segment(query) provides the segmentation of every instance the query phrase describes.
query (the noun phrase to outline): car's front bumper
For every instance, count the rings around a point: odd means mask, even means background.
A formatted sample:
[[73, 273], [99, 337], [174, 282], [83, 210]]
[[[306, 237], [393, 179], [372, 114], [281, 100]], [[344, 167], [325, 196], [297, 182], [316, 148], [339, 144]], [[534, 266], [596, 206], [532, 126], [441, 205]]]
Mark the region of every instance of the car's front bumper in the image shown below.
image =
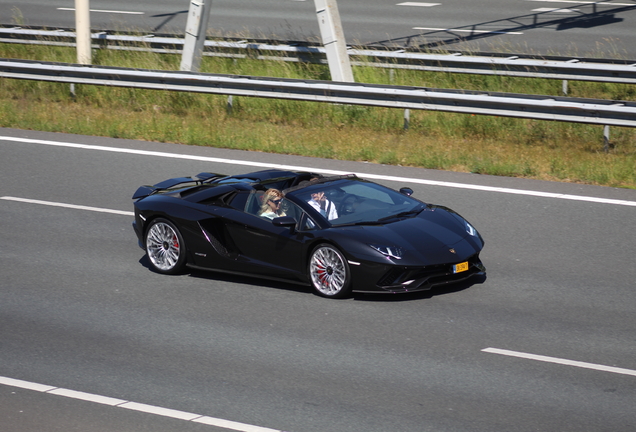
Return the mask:
[[468, 264], [468, 269], [460, 272], [454, 271], [454, 266], [460, 262], [428, 266], [402, 266], [389, 264], [365, 263], [356, 263], [356, 265], [350, 265], [352, 272], [355, 292], [368, 293], [402, 293], [429, 290], [434, 287], [463, 281], [477, 275], [485, 275], [486, 270], [477, 253], [466, 260]]

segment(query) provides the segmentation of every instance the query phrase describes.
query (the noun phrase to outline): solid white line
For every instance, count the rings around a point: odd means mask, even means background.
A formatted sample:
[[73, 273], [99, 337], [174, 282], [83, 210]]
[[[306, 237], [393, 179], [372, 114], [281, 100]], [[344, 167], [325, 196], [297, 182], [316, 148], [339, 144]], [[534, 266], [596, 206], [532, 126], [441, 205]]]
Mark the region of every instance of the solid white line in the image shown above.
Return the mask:
[[[139, 15], [144, 14], [146, 13], [142, 12], [126, 11], [108, 10], [100, 10], [90, 9], [90, 12], [103, 13], [125, 14]], [[75, 11], [75, 8], [59, 7], [58, 6], [57, 10], [68, 11]]]
[[0, 198], [0, 199], [5, 200], [36, 204], [44, 205], [67, 208], [90, 211], [123, 215], [130, 216], [134, 216], [134, 212], [109, 209], [77, 205], [46, 201], [28, 199], [8, 196], [4, 196]]
[[125, 400], [118, 399], [82, 392], [67, 389], [59, 388], [55, 388], [44, 392], [52, 394], [85, 401], [97, 403], [105, 405], [113, 406], [117, 406], [122, 404], [126, 402]]
[[41, 384], [34, 383], [26, 381], [5, 377], [0, 376], [0, 384], [15, 387], [41, 392], [47, 392], [55, 389], [55, 387]]
[[161, 416], [210, 425], [242, 432], [283, 432], [278, 430], [232, 421], [171, 409], [128, 401], [109, 397], [103, 396], [56, 387], [0, 376], [0, 384], [23, 389], [36, 391], [70, 398], [85, 401], [157, 415]]
[[422, 30], [437, 31], [454, 32], [473, 33], [500, 34], [504, 34], [521, 35], [524, 33], [522, 32], [498, 31], [481, 30], [465, 29], [459, 29], [441, 28], [419, 27], [413, 27], [414, 30]]
[[636, 201], [619, 200], [594, 197], [563, 194], [526, 190], [494, 187], [470, 184], [417, 179], [403, 177], [379, 175], [367, 173], [344, 171], [340, 171], [310, 167], [274, 164], [199, 156], [186, 155], [152, 151], [118, 148], [52, 141], [0, 136], [0, 140], [73, 148], [121, 153], [178, 159], [193, 160], [208, 162], [287, 170], [309, 171], [327, 174], [339, 175], [352, 173], [364, 178], [378, 180], [446, 187], [530, 196], [559, 199], [636, 207]]
[[211, 417], [203, 416], [191, 421], [195, 423], [200, 423], [208, 425], [213, 426], [245, 432], [271, 432], [272, 429], [231, 421]]
[[507, 350], [494, 348], [487, 348], [482, 350], [484, 352], [509, 356], [528, 359], [545, 362], [596, 370], [626, 375], [636, 376], [636, 370], [627, 369], [608, 366], [565, 359], [526, 353]]
[[187, 421], [202, 417], [201, 415], [170, 409], [150, 405], [131, 402], [126, 402], [118, 406], [118, 407], [146, 413], [153, 414], [165, 417], [169, 417]]

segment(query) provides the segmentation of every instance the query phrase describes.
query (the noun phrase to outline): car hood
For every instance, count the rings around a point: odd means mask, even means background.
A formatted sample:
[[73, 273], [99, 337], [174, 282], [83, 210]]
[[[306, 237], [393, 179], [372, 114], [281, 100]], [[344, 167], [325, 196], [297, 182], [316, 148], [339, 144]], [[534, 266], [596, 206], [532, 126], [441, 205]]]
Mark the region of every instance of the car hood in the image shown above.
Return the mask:
[[395, 264], [406, 265], [431, 265], [458, 262], [465, 260], [479, 252], [483, 247], [483, 241], [479, 234], [471, 235], [467, 232], [465, 222], [462, 217], [448, 209], [441, 207], [428, 207], [417, 216], [402, 219], [381, 225], [362, 225], [341, 227], [342, 232], [346, 237], [359, 243], [364, 243], [359, 248], [355, 248], [360, 259], [389, 259], [366, 245], [372, 244], [400, 248], [403, 254], [401, 259], [391, 259]]

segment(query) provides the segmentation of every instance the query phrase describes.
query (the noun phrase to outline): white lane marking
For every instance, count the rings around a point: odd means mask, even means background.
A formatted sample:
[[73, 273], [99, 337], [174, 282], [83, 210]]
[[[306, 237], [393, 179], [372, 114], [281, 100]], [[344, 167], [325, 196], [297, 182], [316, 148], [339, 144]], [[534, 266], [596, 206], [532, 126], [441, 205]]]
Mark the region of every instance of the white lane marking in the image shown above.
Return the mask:
[[[139, 15], [146, 14], [143, 12], [128, 11], [108, 10], [104, 10], [90, 9], [90, 12], [103, 13], [124, 14], [128, 14]], [[75, 11], [75, 8], [59, 7], [58, 6], [57, 10], [66, 11]]]
[[97, 395], [68, 389], [58, 388], [53, 388], [44, 392], [60, 396], [91, 402], [112, 406], [117, 406], [126, 403], [127, 401], [119, 399]]
[[528, 1], [540, 2], [559, 3], [567, 3], [585, 5], [613, 6], [636, 6], [636, 4], [632, 3], [621, 3], [599, 2], [586, 1], [564, 0], [525, 0]]
[[41, 384], [24, 381], [6, 377], [0, 377], [0, 384], [36, 391], [41, 392], [47, 392], [55, 389], [55, 387]]
[[608, 366], [564, 359], [540, 355], [494, 348], [487, 348], [482, 350], [484, 352], [533, 360], [571, 366], [608, 372], [627, 375], [636, 376], [636, 370], [627, 369]]
[[139, 403], [93, 394], [41, 384], [0, 376], [0, 384], [13, 387], [66, 397], [79, 400], [91, 402], [114, 407], [127, 409], [167, 417], [210, 425], [242, 432], [283, 432], [278, 430], [217, 418], [171, 409]]
[[522, 32], [500, 31], [479, 30], [469, 29], [460, 29], [442, 28], [420, 27], [413, 27], [412, 29], [416, 30], [439, 31], [451, 32], [474, 33], [502, 34], [521, 35], [524, 33]]
[[469, 184], [417, 179], [403, 177], [379, 175], [367, 173], [344, 171], [339, 171], [309, 167], [262, 163], [249, 161], [228, 159], [150, 151], [100, 146], [52, 141], [21, 138], [0, 136], [0, 140], [20, 142], [63, 147], [102, 151], [178, 159], [193, 160], [216, 163], [288, 170], [308, 171], [327, 174], [340, 175], [353, 173], [364, 178], [387, 181], [409, 183], [433, 186], [448, 187], [473, 190], [531, 196], [606, 204], [636, 207], [636, 201], [632, 201], [573, 195], [527, 190], [495, 187]]
[[90, 211], [123, 215], [130, 216], [134, 216], [134, 212], [117, 210], [102, 208], [85, 206], [70, 204], [55, 202], [37, 200], [14, 197], [8, 196], [4, 196], [0, 198], [0, 199], [5, 200], [36, 204], [67, 208]]
[[563, 13], [567, 13], [576, 12], [580, 11], [580, 9], [576, 9], [556, 8], [536, 8], [538, 9], [533, 9], [530, 11], [537, 12], [546, 12]]
[[432, 7], [440, 5], [442, 3], [430, 3], [412, 2], [402, 2], [404, 3], [399, 3], [395, 5], [402, 6], [406, 6], [425, 7]]
[[170, 409], [150, 405], [131, 402], [126, 402], [118, 406], [118, 407], [136, 411], [168, 417], [174, 418], [187, 421], [202, 417], [201, 415]]

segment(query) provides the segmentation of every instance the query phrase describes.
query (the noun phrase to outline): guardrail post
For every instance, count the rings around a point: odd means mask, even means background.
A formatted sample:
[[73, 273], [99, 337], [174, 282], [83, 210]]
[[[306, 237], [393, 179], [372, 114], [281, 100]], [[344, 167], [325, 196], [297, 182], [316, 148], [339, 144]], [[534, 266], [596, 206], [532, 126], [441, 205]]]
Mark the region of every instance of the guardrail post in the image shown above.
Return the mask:
[[332, 81], [350, 82], [354, 81], [349, 57], [347, 51], [344, 35], [336, 0], [314, 0], [321, 34], [322, 42], [326, 52]]
[[605, 125], [603, 134], [604, 140], [604, 153], [608, 153], [611, 146], [610, 139], [610, 127], [609, 125]]
[[180, 69], [182, 71], [199, 71], [205, 41], [212, 1], [213, 0], [191, 0], [185, 32], [185, 40]]

